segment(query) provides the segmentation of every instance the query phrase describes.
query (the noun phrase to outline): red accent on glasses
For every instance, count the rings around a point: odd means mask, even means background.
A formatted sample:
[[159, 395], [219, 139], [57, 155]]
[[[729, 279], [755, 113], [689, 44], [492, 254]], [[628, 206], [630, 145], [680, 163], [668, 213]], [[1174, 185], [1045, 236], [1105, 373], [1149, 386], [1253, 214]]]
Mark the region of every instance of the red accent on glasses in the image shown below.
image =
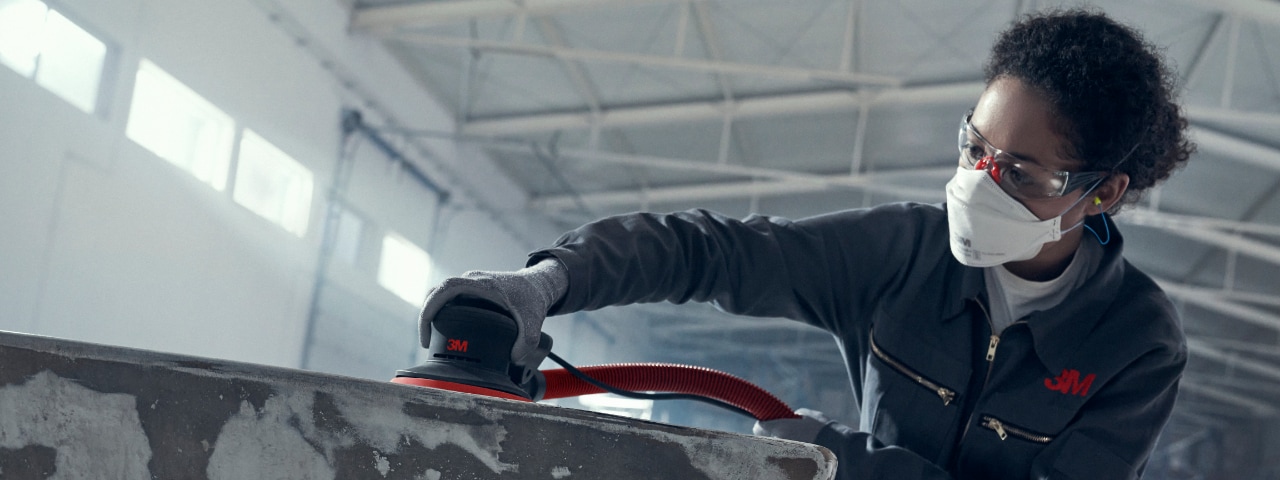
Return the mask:
[[988, 170], [990, 174], [997, 184], [999, 184], [1001, 180], [1001, 171], [998, 163], [995, 162], [994, 156], [985, 156], [975, 164], [975, 169]]

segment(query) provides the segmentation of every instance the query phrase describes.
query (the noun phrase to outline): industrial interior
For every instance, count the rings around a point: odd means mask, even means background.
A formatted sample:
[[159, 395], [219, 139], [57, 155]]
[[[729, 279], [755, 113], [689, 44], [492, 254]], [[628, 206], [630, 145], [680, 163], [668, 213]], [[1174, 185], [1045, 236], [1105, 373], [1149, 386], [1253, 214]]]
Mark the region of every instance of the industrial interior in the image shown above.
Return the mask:
[[[1280, 479], [1280, 5], [1277, 0], [971, 0], [942, 2], [913, 0], [0, 0], [0, 233], [0, 330], [380, 380], [422, 360], [417, 313], [430, 286], [469, 270], [514, 270], [564, 232], [595, 219], [624, 212], [708, 209], [738, 218], [758, 214], [795, 218], [892, 202], [943, 202], [945, 184], [955, 172], [957, 122], [985, 89], [982, 66], [995, 35], [1023, 14], [1058, 7], [1090, 6], [1140, 30], [1175, 70], [1196, 153], [1188, 165], [1141, 202], [1115, 216], [1129, 262], [1154, 278], [1176, 304], [1191, 353], [1175, 409], [1145, 470], [1148, 479]], [[578, 365], [626, 362], [673, 362], [718, 369], [754, 382], [794, 407], [812, 408], [855, 427], [859, 418], [840, 351], [828, 333], [787, 320], [730, 316], [704, 304], [646, 304], [548, 318], [554, 352]], [[749, 435], [751, 420], [697, 402], [636, 400], [604, 395], [552, 401], [558, 406]]]

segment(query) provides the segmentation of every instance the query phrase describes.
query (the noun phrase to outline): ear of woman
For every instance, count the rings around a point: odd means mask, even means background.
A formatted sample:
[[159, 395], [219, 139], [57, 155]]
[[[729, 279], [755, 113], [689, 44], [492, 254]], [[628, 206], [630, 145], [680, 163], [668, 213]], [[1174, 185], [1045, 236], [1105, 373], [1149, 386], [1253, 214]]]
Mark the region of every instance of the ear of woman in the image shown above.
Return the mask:
[[1088, 213], [1090, 215], [1095, 215], [1108, 212], [1121, 201], [1126, 191], [1129, 184], [1129, 176], [1124, 173], [1114, 173], [1107, 178], [1095, 191], [1095, 195], [1094, 206], [1098, 207], [1097, 211]]

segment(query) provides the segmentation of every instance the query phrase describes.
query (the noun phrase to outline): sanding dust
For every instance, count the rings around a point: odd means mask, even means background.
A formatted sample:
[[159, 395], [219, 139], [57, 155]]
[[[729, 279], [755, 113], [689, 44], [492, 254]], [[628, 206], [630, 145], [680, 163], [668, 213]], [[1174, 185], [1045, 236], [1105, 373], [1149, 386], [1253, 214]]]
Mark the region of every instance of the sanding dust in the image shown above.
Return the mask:
[[[773, 444], [778, 456], [786, 458], [813, 458], [819, 469], [815, 478], [834, 478], [834, 466], [823, 463], [810, 446], [801, 443], [769, 438], [753, 437], [728, 434], [711, 436], [675, 435], [656, 430], [641, 430], [624, 421], [612, 423], [602, 418], [592, 426], [599, 431], [616, 433], [618, 437], [631, 436], [649, 437], [663, 443], [679, 444], [689, 457], [700, 459], [690, 464], [711, 478], [786, 478], [787, 474], [766, 455], [760, 455], [762, 442]], [[551, 415], [530, 413], [529, 416], [542, 417], [546, 420], [563, 422], [565, 420]]]
[[136, 399], [133, 395], [97, 392], [46, 371], [34, 375], [25, 384], [0, 387], [0, 448], [17, 449], [33, 445], [57, 448], [55, 467], [57, 472], [110, 472], [112, 478], [148, 480], [152, 478], [147, 467], [153, 453], [136, 411]]
[[268, 399], [262, 411], [258, 412], [248, 401], [242, 401], [240, 411], [225, 423], [214, 445], [207, 472], [209, 480], [239, 480], [249, 478], [266, 478], [290, 480], [334, 479], [336, 474], [325, 457], [303, 438], [302, 433], [296, 429], [281, 427], [288, 424], [290, 417], [310, 410], [300, 410], [281, 395]]
[[[516, 470], [516, 465], [501, 462], [497, 459], [507, 432], [496, 420], [487, 423], [460, 425], [429, 418], [412, 418], [403, 412], [403, 403], [393, 398], [367, 397], [352, 401], [333, 399], [341, 417], [353, 420], [351, 430], [338, 433], [318, 429], [314, 421], [314, 396], [309, 393], [286, 393], [270, 397], [259, 412], [248, 401], [242, 402], [240, 411], [225, 424], [214, 446], [208, 472], [210, 480], [255, 478], [304, 479], [332, 479], [337, 475], [330, 461], [337, 450], [364, 443], [378, 450], [370, 460], [384, 478], [395, 470], [386, 455], [397, 453], [409, 437], [429, 450], [447, 443], [460, 447], [497, 474]], [[432, 471], [428, 471], [425, 478], [432, 480]]]

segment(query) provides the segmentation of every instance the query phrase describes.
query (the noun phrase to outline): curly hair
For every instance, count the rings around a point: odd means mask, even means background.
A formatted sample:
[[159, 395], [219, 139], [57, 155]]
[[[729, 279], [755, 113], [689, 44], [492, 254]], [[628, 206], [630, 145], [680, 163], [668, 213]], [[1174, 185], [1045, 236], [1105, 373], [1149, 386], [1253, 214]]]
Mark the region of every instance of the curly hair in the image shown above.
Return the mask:
[[1055, 128], [1068, 139], [1070, 151], [1065, 155], [1083, 162], [1084, 170], [1115, 171], [1126, 173], [1130, 180], [1127, 193], [1116, 207], [1137, 202], [1147, 190], [1169, 177], [1177, 169], [1184, 166], [1195, 150], [1195, 145], [1186, 138], [1187, 121], [1175, 99], [1177, 78], [1162, 62], [1159, 50], [1146, 42], [1136, 30], [1116, 22], [1102, 13], [1084, 9], [1072, 9], [1036, 13], [1023, 18], [999, 36], [984, 69], [987, 84], [1001, 77], [1017, 78], [1041, 93], [1054, 107], [1058, 117]]

